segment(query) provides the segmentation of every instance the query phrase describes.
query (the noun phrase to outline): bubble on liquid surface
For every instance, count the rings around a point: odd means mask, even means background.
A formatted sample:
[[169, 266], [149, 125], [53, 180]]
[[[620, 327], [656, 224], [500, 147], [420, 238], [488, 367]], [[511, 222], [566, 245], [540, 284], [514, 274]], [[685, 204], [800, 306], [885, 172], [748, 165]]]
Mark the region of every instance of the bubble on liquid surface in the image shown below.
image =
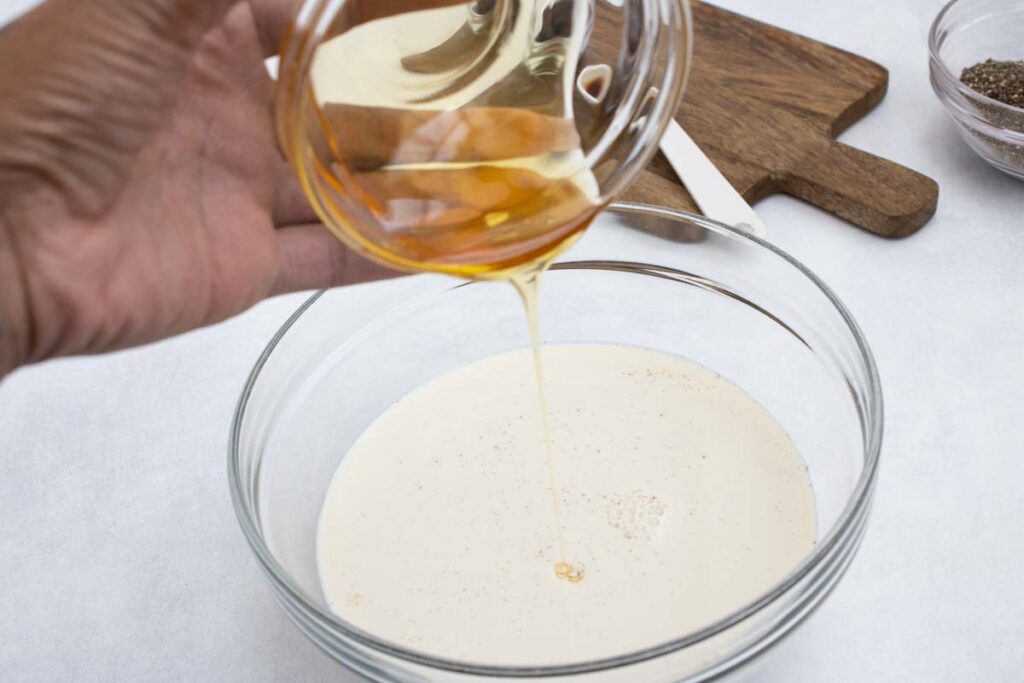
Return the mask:
[[653, 494], [638, 489], [624, 494], [618, 493], [607, 496], [606, 514], [609, 525], [620, 532], [628, 540], [652, 540], [660, 528], [667, 509], [666, 504]]

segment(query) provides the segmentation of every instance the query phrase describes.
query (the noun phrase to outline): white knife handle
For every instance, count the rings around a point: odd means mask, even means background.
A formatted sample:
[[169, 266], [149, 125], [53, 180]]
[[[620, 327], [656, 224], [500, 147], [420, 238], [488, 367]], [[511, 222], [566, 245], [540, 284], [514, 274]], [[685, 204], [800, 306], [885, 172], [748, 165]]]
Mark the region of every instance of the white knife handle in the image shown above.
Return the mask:
[[704, 215], [710, 218], [750, 232], [762, 238], [766, 237], [768, 230], [753, 210], [677, 122], [673, 120], [668, 127], [661, 142], [661, 148], [673, 169], [682, 181]]

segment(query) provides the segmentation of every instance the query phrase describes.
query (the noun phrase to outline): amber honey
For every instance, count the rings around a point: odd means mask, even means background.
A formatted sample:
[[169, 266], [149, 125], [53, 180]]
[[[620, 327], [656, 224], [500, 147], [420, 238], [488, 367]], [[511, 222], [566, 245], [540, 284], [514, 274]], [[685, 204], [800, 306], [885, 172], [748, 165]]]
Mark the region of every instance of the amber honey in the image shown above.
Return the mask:
[[[323, 184], [342, 194], [346, 185], [358, 194], [370, 217], [347, 235], [376, 258], [407, 269], [437, 271], [465, 277], [495, 277], [554, 255], [562, 244], [587, 227], [600, 208], [589, 173], [582, 169], [582, 152], [572, 146], [571, 123], [527, 110], [485, 108], [432, 113], [358, 110], [346, 107], [329, 107], [319, 117], [330, 154], [314, 167]], [[347, 215], [339, 204], [327, 201], [323, 209], [338, 211], [334, 218], [342, 225], [358, 219]], [[371, 125], [361, 126], [367, 117], [375, 118]]]

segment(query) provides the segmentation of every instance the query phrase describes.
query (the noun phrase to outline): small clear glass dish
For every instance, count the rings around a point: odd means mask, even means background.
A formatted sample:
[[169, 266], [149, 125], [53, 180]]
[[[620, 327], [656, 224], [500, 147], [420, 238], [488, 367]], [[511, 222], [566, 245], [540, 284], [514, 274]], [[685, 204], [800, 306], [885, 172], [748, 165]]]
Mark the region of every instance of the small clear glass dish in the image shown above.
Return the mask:
[[[751, 662], [799, 625], [841, 579], [862, 538], [875, 485], [882, 432], [882, 401], [875, 365], [862, 334], [842, 304], [810, 271], [770, 244], [729, 227], [699, 217], [648, 206], [617, 205], [599, 217], [584, 240], [546, 275], [541, 290], [541, 330], [544, 343], [617, 343], [676, 353], [713, 369], [748, 392], [782, 424], [805, 459], [815, 492], [819, 533], [814, 551], [780, 583], [751, 603], [698, 630], [620, 657], [555, 666], [510, 668], [442, 659], [401, 647], [359, 629], [331, 612], [320, 589], [315, 550], [317, 520], [330, 479], [354, 442], [377, 416], [413, 389], [468, 363], [530, 344], [521, 303], [507, 282], [462, 283], [440, 275], [423, 275], [365, 287], [355, 297], [350, 289], [319, 292], [302, 305], [273, 338], [245, 384], [232, 427], [228, 460], [231, 493], [242, 529], [284, 610], [314, 643], [343, 664], [374, 681], [471, 681], [540, 678], [579, 681], [704, 681], [744, 673]], [[655, 236], [667, 230], [694, 239], [683, 244]]]
[[933, 88], [969, 146], [990, 165], [1020, 180], [1024, 180], [1024, 109], [1005, 104], [974, 91], [959, 80], [963, 69], [991, 58], [998, 61], [1024, 61], [1024, 0], [952, 0], [940, 11], [933, 24], [929, 35], [930, 77]]

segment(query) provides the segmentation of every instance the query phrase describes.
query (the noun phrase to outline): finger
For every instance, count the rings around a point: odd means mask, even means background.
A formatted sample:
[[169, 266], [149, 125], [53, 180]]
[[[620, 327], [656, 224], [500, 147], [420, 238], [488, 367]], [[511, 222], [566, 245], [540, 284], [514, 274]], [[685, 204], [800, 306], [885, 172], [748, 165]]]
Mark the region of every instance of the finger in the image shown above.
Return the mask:
[[273, 219], [275, 227], [283, 227], [315, 222], [319, 220], [308, 200], [293, 169], [283, 159], [278, 161], [275, 169], [274, 192]]
[[276, 231], [278, 241], [279, 265], [278, 277], [272, 294], [278, 294], [386, 279], [404, 274], [365, 259], [349, 249], [319, 223], [299, 226], [293, 226]]

